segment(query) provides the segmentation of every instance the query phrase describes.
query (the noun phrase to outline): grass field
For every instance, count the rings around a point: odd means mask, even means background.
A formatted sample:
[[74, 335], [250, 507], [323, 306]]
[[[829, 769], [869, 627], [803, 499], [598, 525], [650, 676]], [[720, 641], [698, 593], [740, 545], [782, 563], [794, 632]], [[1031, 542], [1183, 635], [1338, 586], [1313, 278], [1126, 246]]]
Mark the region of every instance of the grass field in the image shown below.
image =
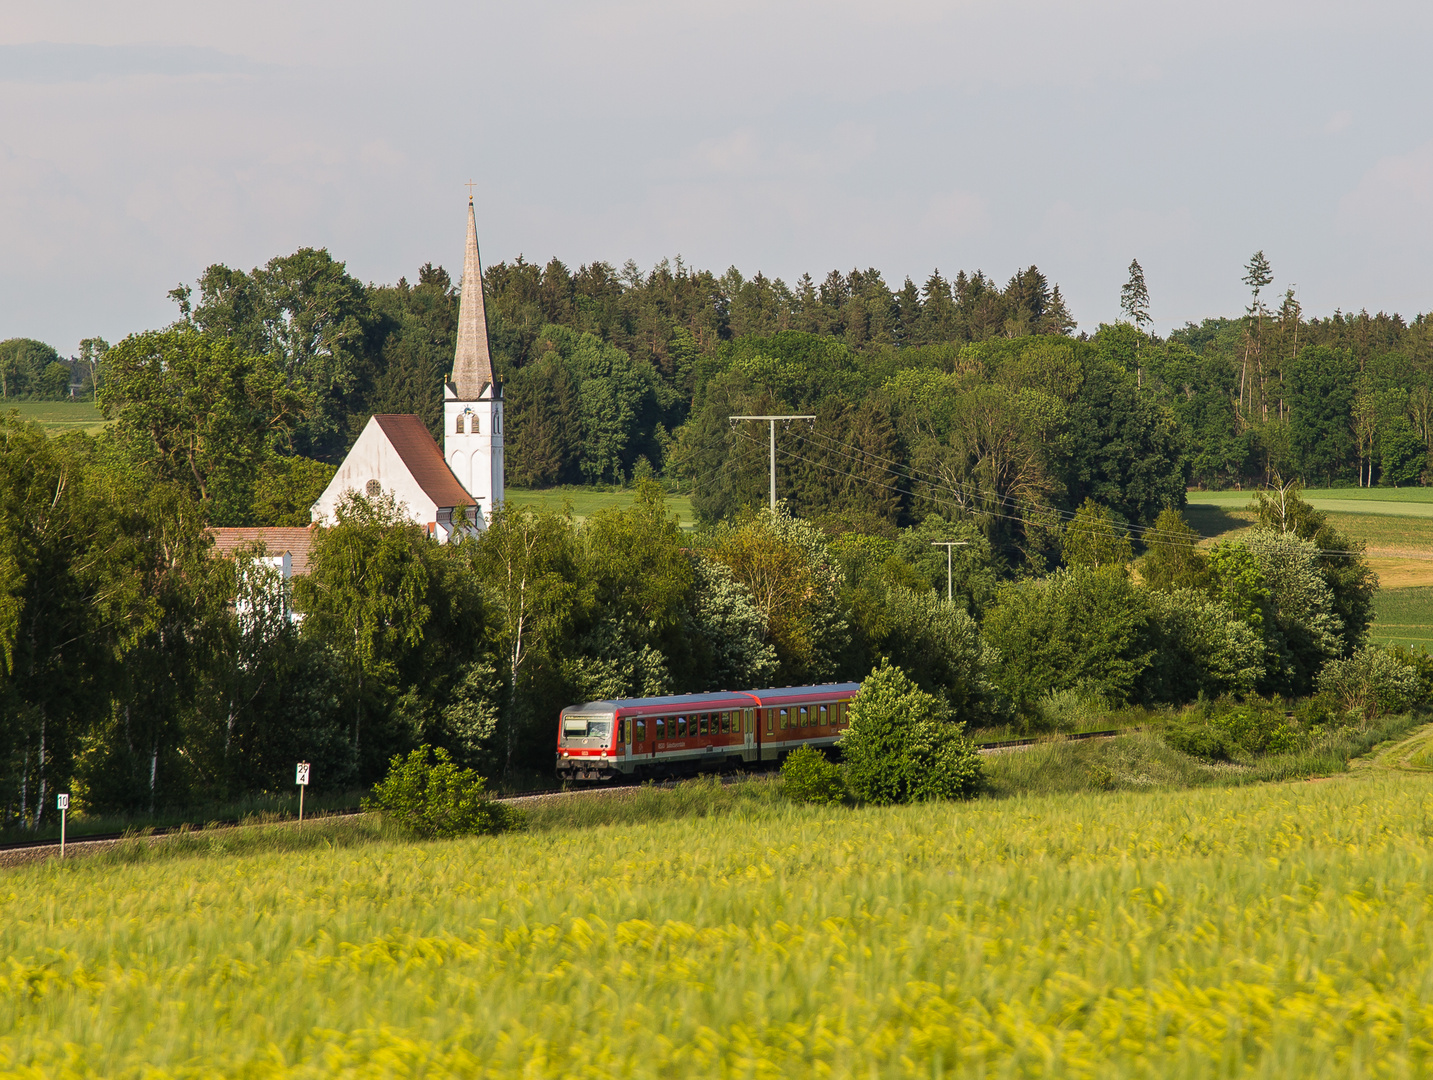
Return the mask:
[[[635, 498], [634, 489], [612, 490], [599, 490], [582, 486], [565, 486], [548, 489], [528, 489], [506, 488], [506, 498], [518, 505], [526, 505], [560, 511], [569, 503], [574, 517], [581, 520], [604, 508], [630, 506]], [[688, 495], [667, 495], [667, 505], [670, 512], [676, 514], [683, 528], [693, 527], [695, 520]]]
[[78, 430], [92, 433], [103, 429], [108, 423], [92, 402], [0, 402], [0, 413], [14, 410], [25, 420], [37, 422], [52, 436]]
[[1433, 774], [1384, 768], [1326, 782], [1153, 793], [1075, 794], [886, 810], [800, 810], [755, 796], [724, 814], [583, 828], [553, 826], [493, 839], [406, 845], [358, 822], [285, 830], [282, 849], [196, 853], [179, 844], [8, 871], [0, 881], [0, 1072], [21, 1077], [805, 1077], [809, 1076], [1296, 1077], [1422, 1076], [1433, 1063], [1433, 860], [1428, 859]]

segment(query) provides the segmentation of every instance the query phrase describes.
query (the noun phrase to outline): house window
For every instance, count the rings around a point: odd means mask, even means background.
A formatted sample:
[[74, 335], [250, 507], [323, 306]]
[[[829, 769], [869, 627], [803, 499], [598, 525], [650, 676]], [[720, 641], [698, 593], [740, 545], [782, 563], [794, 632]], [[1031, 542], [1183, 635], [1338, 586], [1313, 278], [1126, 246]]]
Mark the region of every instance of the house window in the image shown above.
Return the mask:
[[367, 496], [372, 497], [376, 497], [382, 494], [382, 485], [378, 479], [370, 479], [367, 483], [365, 489]]

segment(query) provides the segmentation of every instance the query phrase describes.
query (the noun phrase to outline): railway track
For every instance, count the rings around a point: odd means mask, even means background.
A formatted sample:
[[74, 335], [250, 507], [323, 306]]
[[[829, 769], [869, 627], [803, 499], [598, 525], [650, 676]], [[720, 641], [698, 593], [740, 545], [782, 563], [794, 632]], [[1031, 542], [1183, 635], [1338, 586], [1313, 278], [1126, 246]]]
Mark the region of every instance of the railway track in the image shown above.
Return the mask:
[[[297, 824], [292, 818], [270, 823], [254, 823], [234, 818], [200, 823], [186, 823], [148, 828], [143, 831], [130, 830], [98, 834], [87, 834], [67, 839], [66, 848], [82, 848], [87, 845], [112, 844], [125, 839], [159, 837], [181, 833], [213, 832], [218, 830], [251, 826], [255, 824]], [[521, 802], [526, 800], [614, 791], [637, 786], [636, 782], [628, 780], [590, 788], [552, 788], [495, 796], [495, 802]], [[1048, 741], [1048, 737], [1031, 737], [976, 744], [979, 753], [997, 753], [1020, 749]], [[59, 849], [59, 842], [53, 838], [0, 843], [0, 853], [47, 849]], [[1139, 728], [1106, 730], [1063, 735], [1062, 740], [1071, 741], [1116, 737]], [[351, 808], [326, 812], [306, 819], [314, 821], [337, 817], [356, 817], [365, 813], [361, 809]], [[658, 787], [672, 787], [683, 778], [672, 778], [657, 782]]]

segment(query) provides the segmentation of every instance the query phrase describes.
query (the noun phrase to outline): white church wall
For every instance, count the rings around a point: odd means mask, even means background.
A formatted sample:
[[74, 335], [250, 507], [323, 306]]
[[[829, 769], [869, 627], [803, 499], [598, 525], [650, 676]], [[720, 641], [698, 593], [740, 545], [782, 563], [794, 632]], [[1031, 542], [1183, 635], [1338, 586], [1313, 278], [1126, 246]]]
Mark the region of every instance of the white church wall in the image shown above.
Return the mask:
[[[354, 491], [368, 495], [389, 493], [407, 516], [423, 527], [437, 520], [438, 507], [414, 479], [405, 464], [384, 435], [376, 419], [371, 418], [331, 481], [312, 509], [313, 521], [322, 524], [334, 524], [336, 507], [347, 492]], [[377, 490], [370, 490], [370, 480], [377, 483]]]

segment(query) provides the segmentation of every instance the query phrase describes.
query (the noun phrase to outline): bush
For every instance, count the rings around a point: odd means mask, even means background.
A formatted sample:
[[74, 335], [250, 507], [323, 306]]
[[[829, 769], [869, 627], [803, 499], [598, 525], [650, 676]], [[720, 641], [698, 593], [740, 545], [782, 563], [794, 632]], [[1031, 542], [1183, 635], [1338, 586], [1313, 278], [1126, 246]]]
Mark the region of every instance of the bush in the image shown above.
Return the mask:
[[515, 824], [518, 816], [515, 811], [486, 797], [484, 778], [471, 769], [460, 769], [444, 750], [424, 746], [412, 751], [406, 759], [397, 754], [391, 759], [389, 772], [362, 804], [364, 811], [377, 812], [419, 838], [433, 838], [501, 832]]
[[1319, 690], [1334, 698], [1343, 709], [1367, 722], [1385, 713], [1406, 711], [1420, 698], [1421, 684], [1418, 670], [1392, 651], [1368, 644], [1347, 658], [1336, 658], [1325, 664], [1318, 677]]
[[1162, 735], [1169, 746], [1189, 755], [1215, 761], [1228, 761], [1239, 755], [1253, 755], [1268, 752], [1285, 752], [1296, 749], [1302, 735], [1298, 728], [1288, 723], [1281, 704], [1276, 701], [1272, 703], [1255, 703], [1209, 710], [1203, 719], [1183, 718], [1171, 722]]
[[822, 805], [843, 803], [847, 794], [840, 768], [829, 760], [822, 752], [808, 745], [803, 745], [787, 755], [780, 768], [780, 789], [783, 796], [795, 802]]
[[1172, 748], [1190, 756], [1215, 761], [1229, 761], [1233, 749], [1226, 733], [1206, 723], [1185, 721], [1170, 724], [1162, 734], [1165, 742]]
[[946, 704], [919, 689], [901, 669], [884, 664], [870, 674], [851, 703], [851, 724], [840, 742], [852, 791], [860, 800], [879, 805], [968, 796], [978, 789], [983, 766], [974, 745], [963, 736], [964, 722], [950, 722]]

